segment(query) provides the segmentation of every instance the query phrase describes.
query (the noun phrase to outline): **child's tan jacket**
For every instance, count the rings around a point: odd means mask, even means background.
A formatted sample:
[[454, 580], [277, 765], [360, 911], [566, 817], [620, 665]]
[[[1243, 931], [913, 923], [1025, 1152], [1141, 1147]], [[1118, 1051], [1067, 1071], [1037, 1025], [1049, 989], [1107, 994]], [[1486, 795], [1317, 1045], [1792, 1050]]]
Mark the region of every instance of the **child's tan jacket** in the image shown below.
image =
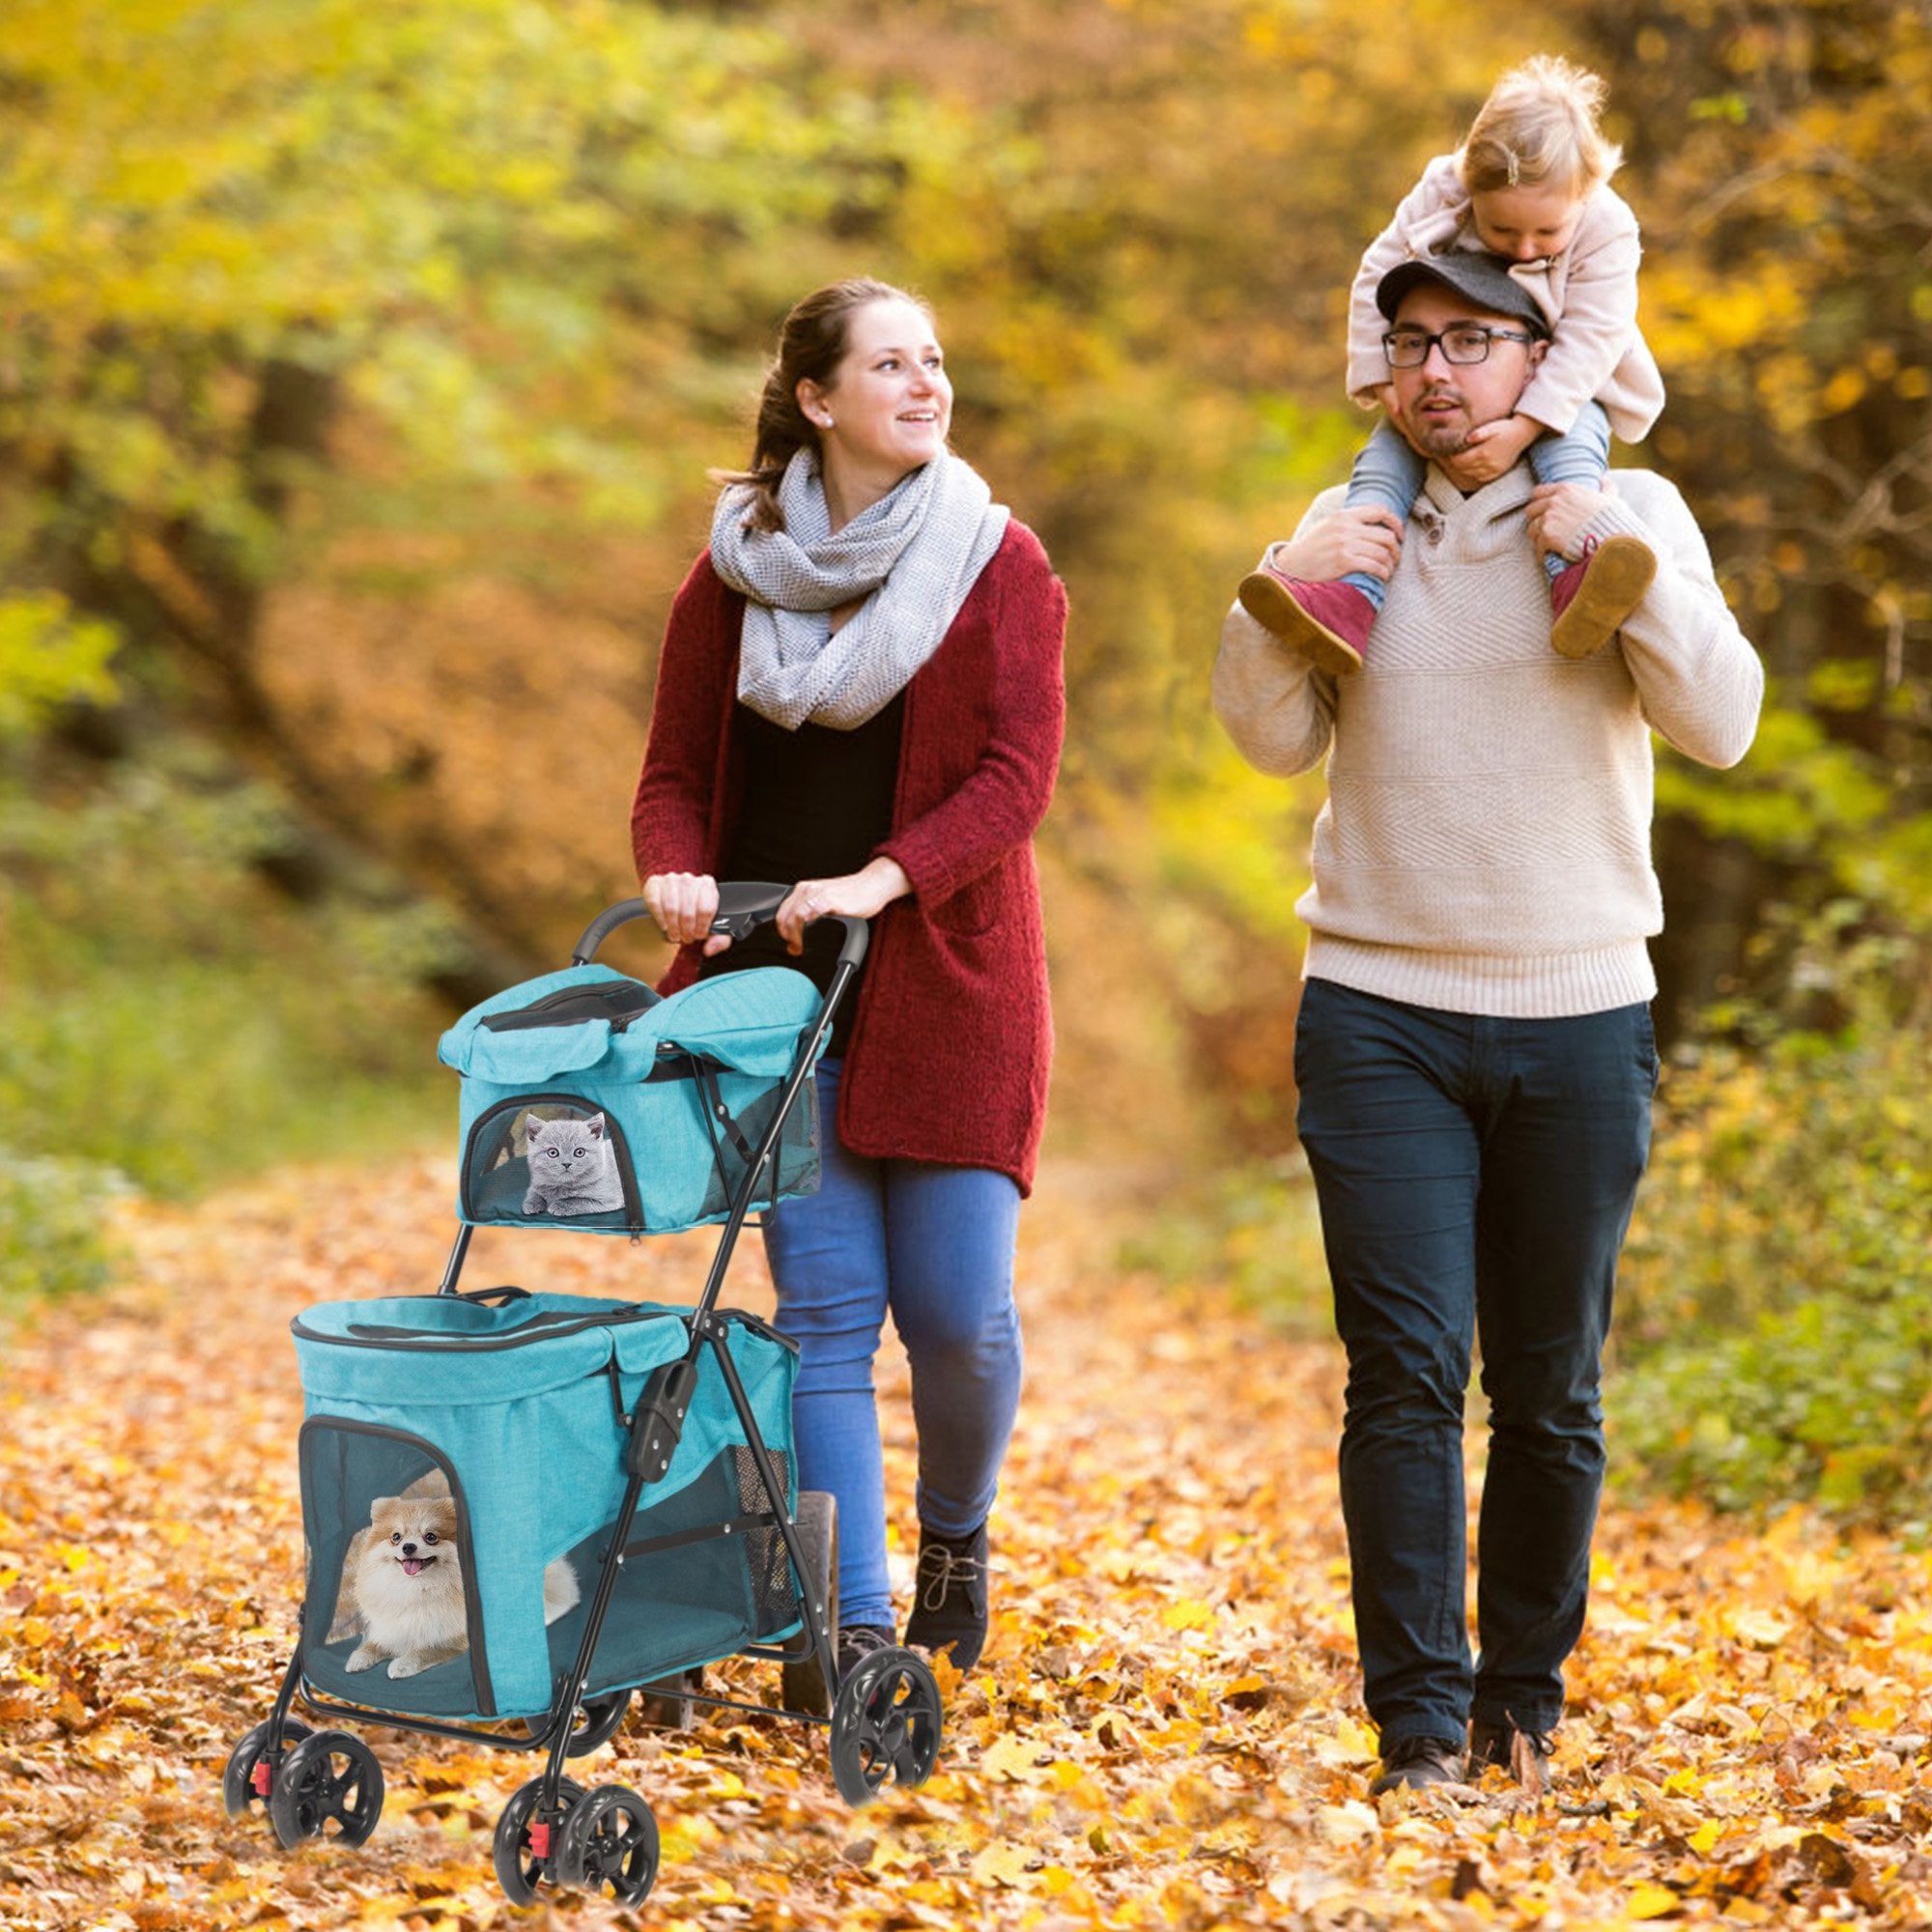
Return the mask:
[[[1630, 443], [1645, 436], [1665, 402], [1662, 376], [1637, 326], [1637, 270], [1642, 250], [1636, 219], [1627, 204], [1605, 183], [1587, 196], [1572, 243], [1561, 255], [1542, 262], [1513, 265], [1509, 271], [1535, 298], [1553, 330], [1548, 352], [1518, 403], [1518, 411], [1561, 434], [1570, 430], [1581, 406], [1593, 397], [1605, 407], [1616, 436]], [[1433, 159], [1387, 227], [1366, 250], [1350, 293], [1348, 385], [1351, 397], [1368, 408], [1378, 404], [1377, 390], [1390, 380], [1380, 339], [1389, 325], [1377, 306], [1376, 290], [1383, 274], [1408, 259], [1423, 259], [1452, 246], [1483, 251], [1470, 219], [1470, 203], [1450, 155]]]

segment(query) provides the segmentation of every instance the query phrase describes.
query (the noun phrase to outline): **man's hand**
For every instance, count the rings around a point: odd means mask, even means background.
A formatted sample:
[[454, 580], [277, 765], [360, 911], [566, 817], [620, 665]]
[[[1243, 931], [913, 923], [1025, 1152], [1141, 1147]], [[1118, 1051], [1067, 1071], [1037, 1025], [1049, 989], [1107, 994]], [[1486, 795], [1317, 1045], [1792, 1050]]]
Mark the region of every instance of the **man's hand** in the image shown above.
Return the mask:
[[874, 859], [859, 872], [833, 878], [803, 881], [794, 887], [775, 917], [778, 929], [794, 956], [802, 952], [806, 925], [814, 920], [839, 914], [871, 920], [889, 904], [912, 892], [910, 881], [896, 861], [884, 857]]
[[1573, 560], [1580, 554], [1579, 536], [1585, 525], [1613, 498], [1608, 487], [1600, 492], [1573, 483], [1539, 485], [1530, 495], [1526, 518], [1527, 529], [1540, 554], [1553, 553]]
[[1391, 576], [1399, 558], [1404, 526], [1386, 507], [1343, 508], [1314, 524], [1293, 539], [1271, 545], [1264, 559], [1267, 566], [1286, 575], [1306, 580], [1332, 580], [1357, 571], [1385, 581]]
[[1451, 457], [1438, 458], [1440, 465], [1459, 488], [1477, 487], [1496, 479], [1513, 468], [1544, 430], [1543, 425], [1526, 416], [1514, 414], [1471, 428], [1463, 448]]

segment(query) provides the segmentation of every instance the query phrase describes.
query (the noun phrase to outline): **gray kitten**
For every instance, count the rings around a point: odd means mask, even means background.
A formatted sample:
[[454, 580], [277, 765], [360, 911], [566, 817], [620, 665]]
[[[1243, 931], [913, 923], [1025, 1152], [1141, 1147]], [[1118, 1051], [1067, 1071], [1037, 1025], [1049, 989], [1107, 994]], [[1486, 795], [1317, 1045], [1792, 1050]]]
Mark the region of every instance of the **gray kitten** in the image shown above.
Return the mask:
[[529, 1184], [524, 1204], [525, 1213], [574, 1216], [623, 1208], [625, 1201], [615, 1148], [607, 1131], [605, 1117], [601, 1112], [585, 1120], [561, 1119], [548, 1122], [531, 1113], [526, 1117]]

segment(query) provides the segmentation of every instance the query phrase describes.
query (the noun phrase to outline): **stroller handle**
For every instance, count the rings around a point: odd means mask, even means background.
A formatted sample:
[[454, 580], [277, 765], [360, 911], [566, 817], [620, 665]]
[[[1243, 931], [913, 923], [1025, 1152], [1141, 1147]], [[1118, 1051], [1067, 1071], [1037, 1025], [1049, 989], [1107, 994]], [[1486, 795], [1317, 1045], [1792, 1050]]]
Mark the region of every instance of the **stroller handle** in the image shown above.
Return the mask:
[[[757, 925], [773, 920], [791, 888], [773, 883], [736, 882], [719, 885], [719, 909], [710, 930], [736, 940], [746, 938]], [[571, 964], [588, 964], [610, 934], [622, 924], [649, 915], [643, 898], [634, 897], [607, 908], [588, 925], [574, 950]], [[856, 969], [866, 956], [869, 939], [868, 922], [853, 916], [833, 915], [846, 929], [838, 963]]]

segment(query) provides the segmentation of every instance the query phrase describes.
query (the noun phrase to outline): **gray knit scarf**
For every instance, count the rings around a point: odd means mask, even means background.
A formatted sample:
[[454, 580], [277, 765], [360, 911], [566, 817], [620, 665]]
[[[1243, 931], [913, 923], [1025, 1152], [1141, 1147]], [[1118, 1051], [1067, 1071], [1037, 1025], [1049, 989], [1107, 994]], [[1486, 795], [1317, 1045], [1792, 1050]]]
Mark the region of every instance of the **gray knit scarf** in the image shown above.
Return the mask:
[[[711, 537], [712, 564], [724, 583], [746, 594], [737, 696], [749, 707], [788, 730], [810, 721], [839, 729], [854, 729], [883, 709], [939, 646], [980, 572], [1002, 543], [1009, 514], [971, 467], [949, 452], [910, 472], [883, 498], [834, 534], [815, 455], [803, 449], [791, 458], [777, 492], [785, 528], [776, 533], [747, 528], [751, 488], [731, 485], [719, 497]], [[833, 636], [829, 611], [862, 597], [865, 603]]]

